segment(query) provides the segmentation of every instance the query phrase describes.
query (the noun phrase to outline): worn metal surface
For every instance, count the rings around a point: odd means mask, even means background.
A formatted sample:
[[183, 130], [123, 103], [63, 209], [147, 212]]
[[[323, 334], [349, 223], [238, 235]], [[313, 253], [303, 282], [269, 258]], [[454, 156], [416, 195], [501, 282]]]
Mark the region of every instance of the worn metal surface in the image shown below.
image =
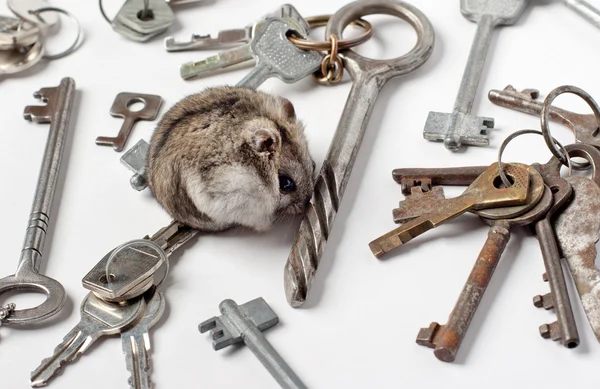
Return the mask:
[[70, 78], [64, 78], [58, 87], [42, 88], [33, 95], [48, 104], [44, 106], [26, 106], [24, 112], [24, 119], [41, 123], [51, 123], [35, 193], [19, 263], [15, 274], [4, 278], [0, 280], [0, 295], [10, 291], [31, 291], [40, 292], [47, 295], [47, 299], [37, 307], [14, 311], [4, 322], [8, 324], [29, 324], [46, 319], [58, 313], [62, 308], [66, 300], [66, 294], [62, 285], [55, 280], [39, 273], [47, 230], [50, 224], [50, 217], [61, 165], [63, 153], [69, 129], [75, 94], [75, 81]]
[[510, 219], [502, 219], [498, 220], [484, 219], [491, 227], [486, 241], [479, 255], [455, 306], [450, 315], [446, 325], [440, 325], [434, 321], [428, 328], [422, 328], [417, 337], [417, 343], [434, 349], [434, 355], [442, 361], [449, 362], [454, 361], [471, 321], [497, 266], [510, 237], [510, 232], [513, 227], [529, 225], [537, 221], [545, 215], [552, 205], [553, 197], [551, 190], [545, 186], [542, 198], [526, 214]]
[[[423, 214], [425, 207], [431, 211], [435, 211], [445, 199], [443, 189], [438, 186], [434, 186], [428, 191], [423, 191], [422, 186], [411, 187], [411, 195], [399, 203], [399, 207], [393, 210], [394, 223], [403, 223], [419, 216]], [[530, 175], [531, 183], [527, 202], [523, 205], [518, 206], [487, 209], [473, 211], [473, 213], [485, 218], [492, 219], [504, 219], [518, 216], [530, 210], [542, 197], [544, 190], [544, 183], [543, 178], [539, 172], [529, 165], [514, 163], [512, 164], [527, 169]], [[472, 173], [478, 173], [470, 177], [464, 175], [459, 178], [464, 181], [455, 180], [449, 184], [458, 185], [462, 184], [468, 185], [487, 169], [483, 167], [479, 172], [475, 171], [476, 167], [470, 167], [468, 168], [454, 168], [457, 170], [463, 169]], [[450, 177], [454, 177], [455, 170], [447, 169], [439, 169], [437, 174], [426, 177], [416, 177], [416, 181], [411, 182], [442, 181], [446, 180], [444, 173], [449, 171]], [[418, 169], [410, 169], [413, 174], [418, 175]], [[473, 178], [467, 182], [465, 178]], [[423, 169], [431, 171], [433, 169]]]
[[44, 52], [44, 48], [41, 42], [39, 41], [24, 50], [0, 50], [0, 75], [5, 74], [12, 74], [24, 71], [35, 65], [43, 58]]
[[263, 298], [258, 298], [239, 306], [232, 300], [223, 300], [219, 306], [222, 316], [214, 317], [200, 324], [199, 329], [201, 333], [210, 331], [213, 338], [213, 349], [218, 350], [233, 344], [244, 342], [251, 350], [275, 379], [282, 388], [291, 389], [307, 388], [300, 379], [266, 339], [261, 332], [278, 324], [280, 320]]
[[146, 164], [149, 148], [149, 144], [143, 139], [141, 139], [127, 151], [123, 155], [120, 159], [121, 163], [134, 173], [130, 180], [130, 184], [132, 188], [138, 191], [144, 190], [148, 185], [146, 168]]
[[393, 179], [401, 185], [401, 190], [404, 195], [410, 195], [412, 188], [417, 186], [421, 187], [423, 192], [429, 191], [432, 186], [441, 185], [453, 185], [468, 186], [481, 174], [490, 166], [474, 166], [472, 167], [429, 168], [406, 168], [394, 169], [392, 173]]
[[513, 186], [507, 188], [496, 187], [499, 178], [497, 165], [493, 164], [469, 186], [465, 192], [460, 196], [448, 199], [441, 204], [439, 209], [433, 213], [425, 214], [372, 241], [369, 246], [373, 254], [377, 257], [381, 257], [386, 253], [407, 243], [416, 237], [431, 229], [468, 211], [473, 210], [526, 204], [530, 185], [530, 178], [528, 170], [514, 165], [506, 164], [505, 170], [514, 180]]
[[[600, 139], [596, 138], [599, 132], [598, 123], [593, 114], [580, 114], [565, 110], [554, 106], [550, 106], [549, 113], [549, 118], [553, 121], [560, 123], [571, 129], [578, 143], [583, 143], [592, 145], [600, 148]], [[525, 89], [520, 92], [510, 85], [502, 90], [491, 90], [488, 95], [489, 100], [494, 104], [536, 116], [540, 115], [542, 111], [543, 103], [538, 100], [539, 95], [539, 91], [535, 89]]]
[[561, 256], [552, 224], [552, 218], [561, 211], [570, 200], [573, 192], [570, 184], [561, 178], [545, 177], [546, 185], [551, 189], [554, 196], [554, 201], [553, 205], [544, 218], [535, 224], [535, 230], [539, 243], [543, 258], [546, 271], [546, 280], [549, 284], [551, 292], [550, 294], [551, 302], [547, 301], [549, 296], [535, 296], [534, 305], [538, 307], [554, 308], [557, 316], [557, 321], [540, 326], [540, 334], [545, 338], [549, 338], [556, 341], [561, 341], [566, 348], [576, 348], [579, 344], [579, 337], [561, 263]]
[[[174, 23], [175, 17], [171, 8], [164, 0], [126, 0], [114, 19], [134, 31], [144, 35], [153, 34], [164, 31]], [[141, 17], [140, 15], [143, 11], [145, 6], [143, 2], [149, 1], [149, 10], [148, 17]]]
[[338, 210], [369, 120], [380, 89], [392, 78], [404, 75], [415, 70], [425, 63], [432, 53], [434, 42], [434, 33], [432, 25], [423, 13], [411, 5], [401, 2], [384, 0], [366, 2], [358, 1], [350, 3], [342, 8], [332, 16], [327, 27], [326, 35], [334, 34], [340, 38], [345, 27], [358, 17], [381, 13], [401, 18], [406, 21], [416, 30], [417, 42], [412, 51], [401, 57], [389, 60], [374, 60], [363, 57], [350, 50], [340, 53], [346, 69], [354, 80], [337, 128], [315, 184], [315, 188], [284, 270], [284, 283], [287, 300], [292, 307], [299, 307], [305, 302]]
[[[119, 152], [123, 150], [136, 122], [140, 120], [155, 120], [162, 106], [163, 100], [160, 96], [155, 95], [125, 92], [121, 92], [116, 97], [110, 110], [111, 117], [125, 118], [117, 137], [98, 136], [95, 141], [97, 145], [106, 146], [112, 146], [115, 151]], [[129, 108], [136, 103], [140, 103], [144, 105], [140, 110], [134, 111]]]
[[494, 118], [480, 117], [471, 114], [472, 107], [476, 96], [488, 49], [491, 43], [493, 29], [497, 26], [514, 24], [522, 14], [529, 0], [461, 0], [461, 13], [469, 20], [477, 23], [477, 29], [456, 99], [452, 113], [430, 112], [426, 122], [423, 134], [424, 138], [431, 141], [443, 141], [446, 148], [453, 151], [459, 150], [462, 145], [485, 146], [489, 144], [488, 130], [494, 127]]

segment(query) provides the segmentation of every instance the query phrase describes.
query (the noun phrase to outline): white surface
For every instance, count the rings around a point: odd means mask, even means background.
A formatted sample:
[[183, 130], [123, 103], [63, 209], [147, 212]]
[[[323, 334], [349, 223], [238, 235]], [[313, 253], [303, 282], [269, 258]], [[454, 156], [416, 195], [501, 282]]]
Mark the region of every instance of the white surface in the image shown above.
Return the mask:
[[[543, 264], [536, 239], [522, 229], [516, 229], [454, 364], [438, 362], [431, 350], [414, 343], [418, 330], [433, 321], [445, 323], [489, 229], [474, 216], [465, 216], [424, 235], [383, 262], [373, 258], [366, 243], [394, 227], [390, 212], [402, 198], [399, 186], [390, 177], [393, 168], [492, 164], [502, 139], [518, 128], [539, 128], [538, 118], [491, 105], [485, 96], [488, 90], [512, 84], [518, 88], [538, 88], [544, 96], [562, 83], [580, 86], [597, 98], [600, 94], [598, 71], [600, 31], [557, 2], [534, 0], [517, 25], [496, 31], [473, 112], [497, 119], [489, 148], [471, 148], [457, 155], [421, 137], [428, 111], [451, 111], [475, 29], [459, 12], [458, 1], [412, 0], [432, 21], [436, 32], [435, 53], [424, 67], [404, 78], [391, 80], [379, 97], [308, 302], [302, 310], [288, 307], [283, 291], [282, 272], [298, 223], [282, 226], [264, 234], [240, 232], [199, 237], [175, 255], [165, 289], [169, 307], [152, 335], [152, 378], [157, 388], [274, 388], [279, 387], [247, 348], [231, 348], [215, 353], [208, 334], [199, 334], [197, 324], [218, 313], [218, 303], [227, 297], [242, 303], [262, 295], [280, 317], [280, 324], [265, 335], [310, 388], [416, 388], [597, 387], [600, 350], [574, 292], [572, 298], [582, 343], [573, 351], [538, 336], [538, 325], [555, 320], [553, 313], [532, 307], [532, 296], [550, 291], [542, 280]], [[46, 139], [47, 127], [22, 120], [23, 106], [37, 103], [30, 95], [41, 87], [57, 85], [62, 76], [72, 76], [77, 81], [77, 103], [44, 257], [43, 271], [63, 283], [70, 299], [58, 318], [34, 327], [0, 327], [0, 367], [2, 388], [28, 388], [29, 374], [79, 320], [79, 305], [86, 292], [80, 280], [106, 252], [125, 241], [153, 233], [170, 220], [148, 191], [137, 193], [128, 186], [130, 174], [117, 159], [122, 155], [93, 143], [96, 136], [116, 134], [122, 122], [107, 113], [118, 91], [162, 94], [167, 108], [183, 97], [210, 85], [238, 82], [246, 72], [242, 70], [186, 83], [179, 78], [178, 64], [203, 57], [211, 52], [166, 53], [161, 38], [145, 44], [129, 41], [114, 33], [99, 14], [96, 1], [54, 0], [51, 5], [62, 6], [78, 16], [86, 29], [86, 42], [76, 54], [51, 63], [41, 63], [24, 74], [0, 80], [0, 111], [2, 135], [0, 146], [0, 205], [3, 252], [0, 275], [13, 274], [17, 263]], [[291, 86], [272, 79], [260, 88], [289, 98], [306, 124], [312, 152], [318, 164], [322, 163], [351, 83], [325, 88], [308, 79]], [[177, 23], [169, 32], [179, 38], [244, 25], [281, 4], [275, 0], [219, 0], [214, 3], [182, 5], [176, 9]], [[126, 388], [128, 377], [118, 338], [103, 339], [49, 384], [51, 388]], [[388, 17], [368, 17], [374, 24], [376, 36], [359, 51], [372, 57], [394, 57], [410, 49], [416, 39], [408, 25]], [[510, 144], [505, 160], [546, 162], [550, 155], [541, 137], [526, 136]], [[304, 16], [332, 13], [347, 2], [306, 0], [295, 4]], [[127, 146], [142, 138], [149, 140], [155, 123], [139, 122]], [[554, 135], [566, 144], [573, 139], [568, 130], [553, 124]], [[558, 103], [568, 108], [588, 109], [575, 99], [559, 98]], [[109, 15], [119, 10], [120, 1], [105, 1]], [[23, 306], [41, 300], [22, 298], [12, 299]], [[52, 42], [53, 53], [69, 42]], [[459, 189], [447, 189], [447, 195], [459, 194]]]

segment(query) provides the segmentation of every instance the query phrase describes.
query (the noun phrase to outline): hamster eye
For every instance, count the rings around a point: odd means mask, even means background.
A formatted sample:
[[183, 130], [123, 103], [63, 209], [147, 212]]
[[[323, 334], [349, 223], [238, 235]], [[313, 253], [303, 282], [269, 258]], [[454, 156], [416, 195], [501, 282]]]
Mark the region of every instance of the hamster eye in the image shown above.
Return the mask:
[[292, 192], [296, 190], [296, 185], [294, 181], [288, 176], [284, 175], [280, 175], [279, 178], [279, 182], [280, 190], [284, 193], [288, 193]]

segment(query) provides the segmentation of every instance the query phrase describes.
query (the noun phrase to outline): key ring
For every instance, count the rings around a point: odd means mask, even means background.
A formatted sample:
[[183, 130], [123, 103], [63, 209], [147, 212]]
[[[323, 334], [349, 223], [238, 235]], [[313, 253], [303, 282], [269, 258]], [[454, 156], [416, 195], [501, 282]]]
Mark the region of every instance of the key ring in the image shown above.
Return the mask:
[[[313, 78], [320, 84], [336, 83], [341, 81], [344, 72], [343, 61], [338, 55], [338, 50], [346, 50], [367, 41], [372, 35], [372, 25], [366, 20], [360, 18], [350, 23], [363, 29], [365, 31], [360, 35], [352, 39], [339, 40], [335, 34], [329, 34], [329, 41], [315, 42], [299, 37], [292, 34], [287, 38], [299, 48], [305, 50], [326, 51], [330, 52], [323, 59], [320, 70], [313, 74]], [[311, 29], [317, 27], [326, 26], [332, 15], [321, 15], [312, 17], [306, 19]]]
[[551, 104], [555, 98], [564, 93], [571, 93], [581, 98], [589, 105], [593, 112], [597, 122], [600, 126], [600, 108], [592, 97], [586, 92], [580, 88], [569, 85], [563, 85], [551, 91], [547, 96], [543, 104], [540, 120], [542, 132], [547, 145], [554, 156], [559, 159], [563, 165], [572, 164], [572, 167], [577, 170], [585, 170], [590, 167], [590, 163], [588, 162], [581, 163], [573, 161], [566, 161], [565, 156], [566, 155], [568, 159], [568, 154], [563, 153], [557, 148], [558, 142], [552, 143], [553, 136], [552, 138], [549, 128], [549, 117]]
[[76, 24], [78, 32], [75, 40], [72, 45], [62, 52], [55, 54], [50, 55], [45, 53], [42, 58], [49, 60], [53, 60], [62, 58], [74, 52], [80, 45], [83, 40], [83, 30], [78, 20], [74, 15], [67, 11], [61, 8], [55, 7], [43, 7], [35, 10], [30, 10], [28, 14], [34, 15], [39, 18], [41, 17], [39, 15], [45, 12], [56, 12], [61, 13], [65, 15], [69, 18]]
[[[513, 133], [506, 138], [500, 147], [498, 154], [498, 168], [500, 177], [503, 183], [506, 187], [510, 187], [512, 185], [506, 174], [502, 165], [502, 155], [509, 142], [519, 136], [526, 134], [536, 134], [541, 135], [545, 137], [545, 135], [542, 131], [530, 129], [524, 129]], [[569, 154], [564, 146], [559, 142], [555, 138], [550, 138], [563, 154], [562, 153], [561, 158], [566, 159], [566, 165], [569, 169], [568, 176], [572, 176], [572, 162]]]

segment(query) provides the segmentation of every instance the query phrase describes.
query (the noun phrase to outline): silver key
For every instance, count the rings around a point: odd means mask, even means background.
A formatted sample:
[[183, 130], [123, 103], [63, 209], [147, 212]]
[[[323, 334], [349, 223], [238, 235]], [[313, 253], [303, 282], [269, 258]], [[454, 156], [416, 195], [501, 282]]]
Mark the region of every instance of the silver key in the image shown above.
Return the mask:
[[148, 374], [150, 367], [150, 358], [149, 353], [151, 348], [149, 336], [149, 329], [155, 325], [161, 318], [164, 312], [166, 303], [163, 295], [159, 291], [155, 289], [151, 297], [147, 302], [145, 311], [143, 316], [135, 326], [124, 332], [121, 335], [122, 348], [126, 358], [126, 364], [128, 372], [130, 372], [129, 383], [131, 389], [149, 389], [152, 385]]
[[287, 83], [294, 83], [310, 75], [320, 68], [323, 57], [321, 53], [314, 51], [305, 51], [298, 48], [287, 38], [287, 33], [291, 30], [296, 30], [292, 24], [282, 19], [274, 18], [265, 21], [265, 25], [256, 35], [251, 44], [251, 48], [257, 62], [255, 67], [237, 86], [255, 89], [259, 87], [263, 82], [272, 77], [276, 77]]
[[83, 301], [80, 309], [81, 315], [81, 320], [64, 338], [62, 342], [55, 348], [54, 353], [51, 357], [43, 360], [38, 368], [31, 373], [31, 379], [30, 383], [32, 387], [38, 387], [46, 385], [50, 379], [56, 375], [64, 365], [75, 360], [79, 355], [83, 353], [97, 340], [103, 336], [117, 334], [139, 318], [144, 311], [146, 303], [142, 297], [132, 301], [128, 305], [112, 304], [104, 301], [89, 293]]
[[489, 145], [488, 130], [494, 127], [494, 118], [478, 117], [470, 114], [476, 96], [488, 49], [491, 42], [493, 29], [500, 25], [512, 25], [519, 19], [529, 0], [461, 0], [461, 13], [469, 20], [477, 23], [477, 29], [452, 113], [429, 112], [423, 134], [424, 138], [431, 141], [443, 141], [446, 148], [456, 152], [462, 145], [485, 146]]
[[0, 15], [0, 50], [24, 49], [27, 46], [31, 46], [37, 42], [41, 30], [35, 25], [26, 21], [19, 19]]
[[[166, 31], [175, 22], [175, 17], [168, 3], [163, 0], [127, 0], [123, 5], [113, 20], [112, 25], [115, 31], [128, 38], [137, 41], [146, 41]], [[145, 1], [148, 1], [148, 11], [144, 15]]]
[[579, 15], [600, 29], [600, 11], [588, 2], [584, 0], [561, 0], [566, 6], [570, 8], [574, 11]]
[[[165, 38], [165, 49], [170, 52], [198, 49], [220, 49], [250, 42], [253, 36], [255, 22], [243, 28], [223, 30], [218, 32], [217, 38], [213, 38], [211, 35], [203, 35], [193, 34], [189, 40], [184, 42], [178, 42], [172, 37]], [[292, 22], [296, 22], [300, 31], [306, 33], [311, 29], [308, 23], [302, 16], [291, 4], [284, 4], [274, 11], [259, 18], [259, 21], [272, 17], [282, 18]]]

